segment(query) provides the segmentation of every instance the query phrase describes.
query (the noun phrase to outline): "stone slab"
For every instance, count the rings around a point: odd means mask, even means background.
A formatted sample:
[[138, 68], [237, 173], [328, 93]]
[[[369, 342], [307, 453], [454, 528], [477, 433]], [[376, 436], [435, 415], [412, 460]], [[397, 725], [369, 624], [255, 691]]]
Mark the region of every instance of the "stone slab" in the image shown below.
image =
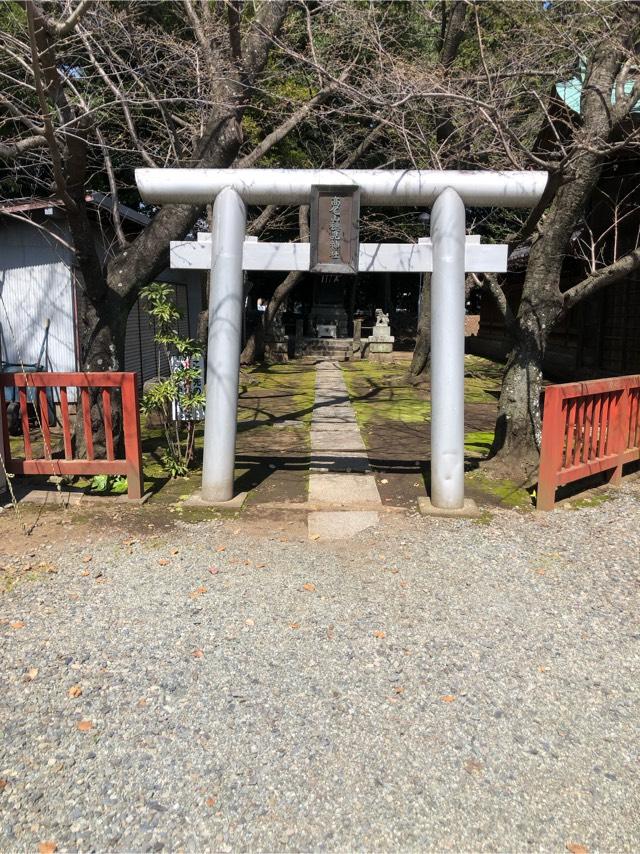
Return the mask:
[[333, 452], [329, 454], [316, 453], [312, 452], [310, 466], [311, 472], [326, 472], [365, 473], [370, 472], [370, 466], [367, 458], [362, 456], [354, 455], [347, 453]]
[[376, 511], [321, 511], [308, 513], [308, 535], [310, 540], [323, 541], [328, 541], [350, 539], [365, 530], [378, 524], [379, 516]]
[[381, 501], [374, 476], [370, 474], [330, 473], [311, 473], [309, 479], [309, 503], [319, 506], [324, 506], [352, 508], [362, 507], [364, 505], [381, 505]]
[[311, 447], [321, 449], [321, 453], [325, 451], [330, 452], [337, 451], [358, 452], [366, 457], [366, 449], [360, 433], [358, 429], [349, 425], [343, 426], [337, 425], [333, 425], [332, 429], [317, 430], [315, 426], [310, 430]]
[[[127, 493], [112, 495], [95, 494], [76, 488], [63, 487], [59, 490], [54, 486], [39, 488], [33, 488], [22, 485], [13, 487], [17, 503], [54, 504], [68, 506], [77, 506], [81, 503], [85, 505], [103, 505], [108, 506], [118, 502], [131, 507], [142, 505], [150, 499], [152, 493], [148, 492], [138, 499], [129, 499]], [[5, 502], [11, 497], [8, 492], [2, 496]], [[11, 501], [5, 506], [11, 506]]]
[[226, 501], [208, 501], [201, 498], [201, 490], [196, 490], [189, 498], [184, 501], [185, 506], [218, 508], [216, 509], [241, 510], [247, 496], [248, 492], [240, 492], [231, 499]]
[[446, 518], [454, 518], [458, 517], [469, 518], [476, 518], [480, 515], [480, 511], [473, 499], [465, 498], [463, 507], [456, 509], [435, 507], [431, 502], [430, 497], [420, 497], [418, 500], [418, 507], [419, 511], [422, 515]]

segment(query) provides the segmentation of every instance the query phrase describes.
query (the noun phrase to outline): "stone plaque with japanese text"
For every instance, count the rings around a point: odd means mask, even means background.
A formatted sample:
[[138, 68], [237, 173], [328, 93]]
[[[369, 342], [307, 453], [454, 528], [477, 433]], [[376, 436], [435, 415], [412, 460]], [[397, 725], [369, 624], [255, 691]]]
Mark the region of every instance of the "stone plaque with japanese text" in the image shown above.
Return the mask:
[[355, 187], [335, 187], [317, 186], [312, 188], [310, 218], [310, 272], [342, 274], [354, 274], [358, 272], [359, 243], [359, 210], [360, 204], [359, 189]]

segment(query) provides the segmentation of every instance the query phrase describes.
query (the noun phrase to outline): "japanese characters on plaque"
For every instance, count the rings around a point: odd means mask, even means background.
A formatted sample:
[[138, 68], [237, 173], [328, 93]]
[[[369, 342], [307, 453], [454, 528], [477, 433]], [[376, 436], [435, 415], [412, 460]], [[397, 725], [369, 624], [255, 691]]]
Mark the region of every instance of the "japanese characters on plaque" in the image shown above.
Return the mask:
[[359, 232], [359, 188], [351, 186], [337, 186], [331, 187], [317, 186], [312, 188], [311, 203], [310, 271], [319, 273], [354, 274], [358, 272]]

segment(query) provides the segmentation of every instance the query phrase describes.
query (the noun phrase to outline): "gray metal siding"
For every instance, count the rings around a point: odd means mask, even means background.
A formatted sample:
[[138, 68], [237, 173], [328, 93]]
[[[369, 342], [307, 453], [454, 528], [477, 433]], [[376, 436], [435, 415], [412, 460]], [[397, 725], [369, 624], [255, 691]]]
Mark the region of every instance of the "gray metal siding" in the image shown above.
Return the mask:
[[36, 363], [44, 338], [46, 320], [50, 320], [47, 351], [48, 369], [54, 371], [76, 371], [76, 348], [73, 292], [71, 286], [70, 252], [54, 238], [41, 230], [27, 224], [15, 223], [2, 223], [0, 229], [0, 332], [2, 339], [2, 360], [11, 363]]

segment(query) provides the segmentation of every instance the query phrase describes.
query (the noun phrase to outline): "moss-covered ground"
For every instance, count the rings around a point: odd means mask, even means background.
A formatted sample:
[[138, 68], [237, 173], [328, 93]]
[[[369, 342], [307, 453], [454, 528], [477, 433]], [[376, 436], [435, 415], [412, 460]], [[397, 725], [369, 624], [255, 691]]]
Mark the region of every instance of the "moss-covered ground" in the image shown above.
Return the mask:
[[[430, 391], [428, 380], [417, 385], [409, 381], [406, 364], [384, 364], [362, 361], [343, 365], [343, 370], [348, 390], [369, 454], [383, 502], [399, 506], [414, 506], [418, 497], [425, 494], [429, 482]], [[488, 360], [466, 355], [465, 360], [465, 452], [467, 468], [472, 469], [487, 454], [492, 444], [497, 400], [500, 387], [502, 367]]]

